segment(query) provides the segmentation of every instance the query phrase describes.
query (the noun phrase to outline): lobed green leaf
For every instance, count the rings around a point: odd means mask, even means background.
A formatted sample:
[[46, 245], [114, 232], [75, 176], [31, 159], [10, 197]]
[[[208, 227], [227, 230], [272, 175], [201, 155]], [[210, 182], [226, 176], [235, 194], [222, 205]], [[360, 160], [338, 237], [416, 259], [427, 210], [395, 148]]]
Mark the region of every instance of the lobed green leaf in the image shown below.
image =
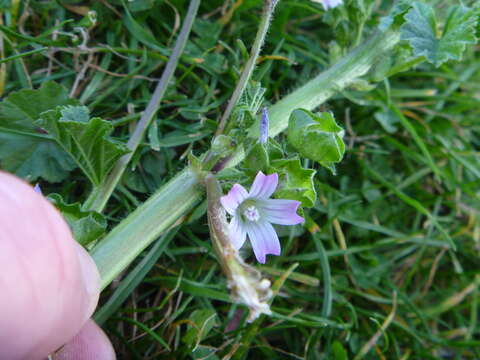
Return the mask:
[[325, 112], [316, 114], [304, 109], [298, 109], [293, 111], [289, 119], [288, 130], [288, 140], [293, 147], [303, 156], [318, 162], [323, 166], [334, 172], [334, 164], [342, 160], [345, 150], [345, 146], [343, 140], [343, 129], [336, 123], [332, 113]]
[[69, 99], [66, 89], [52, 81], [42, 83], [41, 87], [35, 90], [27, 89], [12, 93], [0, 103], [0, 163], [2, 168], [30, 181], [42, 178], [50, 182], [59, 182], [66, 178], [71, 170], [75, 169], [75, 164], [65, 152], [46, 134], [35, 124], [41, 113], [61, 105], [70, 105], [77, 104], [77, 100]]
[[449, 9], [448, 16], [441, 32], [433, 7], [426, 3], [416, 2], [405, 16], [406, 21], [401, 28], [401, 38], [409, 42], [413, 50], [415, 56], [424, 56], [428, 62], [432, 63], [437, 67], [449, 60], [461, 60], [467, 44], [475, 44], [477, 40], [475, 35], [478, 16], [477, 11], [463, 5], [453, 6]]
[[50, 110], [41, 114], [38, 124], [46, 129], [55, 139], [59, 144], [74, 160], [94, 185], [100, 184], [118, 159], [123, 155], [127, 153], [128, 149], [122, 144], [107, 137], [113, 131], [113, 126], [108, 122], [100, 118], [89, 118], [89, 109], [83, 106], [60, 106], [54, 110]]
[[277, 172], [279, 176], [279, 187], [275, 193], [275, 197], [285, 199], [291, 199], [300, 201], [304, 207], [311, 207], [315, 204], [316, 198], [316, 192], [314, 186], [313, 179], [316, 172], [315, 170], [302, 168], [300, 161], [297, 157], [293, 159], [283, 159], [275, 160], [271, 162], [270, 172]]
[[101, 237], [105, 232], [107, 225], [105, 217], [99, 213], [92, 211], [83, 211], [79, 202], [70, 204], [64, 201], [60, 194], [50, 194], [48, 198], [57, 208], [60, 211], [70, 227], [75, 240], [84, 246]]

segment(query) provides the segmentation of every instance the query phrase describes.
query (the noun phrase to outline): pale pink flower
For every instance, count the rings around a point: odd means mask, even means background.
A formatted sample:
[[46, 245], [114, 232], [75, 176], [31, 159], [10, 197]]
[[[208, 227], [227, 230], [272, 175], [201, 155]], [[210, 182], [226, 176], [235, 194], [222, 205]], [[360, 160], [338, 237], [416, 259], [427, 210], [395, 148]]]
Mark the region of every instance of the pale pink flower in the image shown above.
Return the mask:
[[227, 195], [221, 197], [220, 201], [227, 212], [232, 216], [229, 225], [229, 234], [233, 247], [237, 250], [241, 248], [246, 239], [247, 234], [250, 241], [257, 260], [261, 263], [265, 263], [267, 254], [280, 255], [281, 248], [278, 236], [272, 224], [289, 225], [295, 225], [303, 222], [304, 218], [296, 214], [296, 212], [301, 202], [295, 200], [277, 199], [269, 199], [278, 186], [278, 174], [274, 173], [269, 175], [265, 175], [260, 171], [257, 175], [251, 187], [250, 192], [247, 192], [244, 187], [239, 184], [235, 184]]

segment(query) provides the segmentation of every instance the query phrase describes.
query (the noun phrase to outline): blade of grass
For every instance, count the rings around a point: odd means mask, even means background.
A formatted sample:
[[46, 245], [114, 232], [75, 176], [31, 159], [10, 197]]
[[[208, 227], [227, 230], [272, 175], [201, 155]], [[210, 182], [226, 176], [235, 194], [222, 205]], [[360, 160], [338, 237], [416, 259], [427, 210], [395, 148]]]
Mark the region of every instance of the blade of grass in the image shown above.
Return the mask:
[[200, 4], [200, 0], [192, 0], [187, 11], [187, 15], [185, 19], [171, 55], [146, 109], [136, 127], [127, 144], [131, 152], [120, 158], [103, 184], [93, 189], [91, 194], [84, 204], [85, 209], [102, 212], [111, 195], [122, 176], [127, 166], [135, 152], [143, 137], [145, 132], [152, 121], [174, 73], [181, 55], [184, 49]]
[[14, 55], [1, 59], [0, 60], [0, 64], [4, 63], [24, 57], [30, 56], [40, 52], [42, 52], [48, 49], [47, 47], [43, 47], [34, 50], [28, 51]]
[[319, 263], [320, 261], [320, 267], [322, 271], [323, 283], [323, 288], [324, 292], [323, 297], [322, 311], [321, 313], [322, 317], [329, 318], [331, 314], [332, 306], [332, 289], [331, 274], [329, 262], [325, 249], [321, 240], [318, 236], [318, 233], [312, 233], [311, 235], [318, 253]]
[[409, 132], [417, 145], [420, 148], [433, 172], [440, 178], [444, 177], [444, 175], [438, 167], [432, 157], [425, 143], [418, 134], [415, 128], [395, 105], [391, 104], [390, 109], [397, 115], [405, 129]]
[[390, 313], [385, 320], [381, 326], [377, 331], [371, 338], [361, 349], [358, 354], [354, 358], [354, 360], [359, 360], [365, 357], [371, 349], [377, 342], [381, 335], [385, 333], [385, 331], [389, 326], [392, 322], [394, 320], [397, 308], [397, 296], [395, 291], [393, 297], [393, 304], [392, 309]]
[[381, 183], [389, 189], [400, 199], [407, 204], [415, 209], [420, 213], [426, 216], [435, 226], [444, 237], [447, 241], [452, 249], [456, 251], [456, 246], [452, 239], [446, 230], [442, 227], [434, 216], [417, 200], [412, 198], [401, 191], [399, 191], [395, 185], [390, 183], [383, 177], [378, 173], [363, 162], [362, 163], [362, 168], [376, 180]]

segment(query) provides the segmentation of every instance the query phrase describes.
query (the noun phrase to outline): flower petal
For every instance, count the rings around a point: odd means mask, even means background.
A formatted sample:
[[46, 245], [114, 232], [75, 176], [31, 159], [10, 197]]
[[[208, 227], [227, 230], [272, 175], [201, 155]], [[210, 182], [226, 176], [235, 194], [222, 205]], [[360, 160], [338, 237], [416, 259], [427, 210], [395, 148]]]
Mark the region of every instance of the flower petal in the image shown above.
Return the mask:
[[249, 197], [253, 198], [264, 199], [268, 199], [272, 195], [276, 188], [278, 184], [278, 174], [274, 173], [270, 175], [266, 175], [259, 171], [252, 185], [250, 190]]
[[239, 184], [235, 184], [228, 193], [227, 195], [220, 197], [220, 201], [222, 205], [229, 214], [233, 216], [238, 206], [244, 199], [248, 197], [248, 192]]
[[236, 250], [240, 249], [243, 245], [246, 239], [246, 229], [243, 223], [239, 217], [237, 216], [233, 216], [229, 224], [229, 235], [233, 246]]
[[273, 227], [270, 223], [266, 222], [249, 222], [246, 229], [256, 258], [260, 263], [264, 264], [266, 260], [266, 254], [280, 255], [281, 250], [280, 245], [279, 239]]
[[271, 223], [283, 225], [295, 225], [304, 222], [304, 218], [298, 215], [296, 212], [298, 208], [301, 203], [295, 200], [273, 199], [267, 199], [258, 202], [259, 207], [261, 212], [261, 216], [265, 218], [265, 220]]

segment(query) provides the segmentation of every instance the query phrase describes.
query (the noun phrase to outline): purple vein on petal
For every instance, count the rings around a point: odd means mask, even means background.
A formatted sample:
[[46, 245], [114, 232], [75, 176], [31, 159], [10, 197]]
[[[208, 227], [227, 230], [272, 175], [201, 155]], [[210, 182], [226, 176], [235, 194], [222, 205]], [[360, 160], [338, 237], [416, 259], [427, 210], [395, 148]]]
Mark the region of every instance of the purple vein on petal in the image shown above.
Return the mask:
[[237, 250], [241, 248], [243, 245], [246, 239], [246, 229], [241, 219], [240, 220], [238, 216], [233, 216], [229, 224], [229, 231], [230, 239], [234, 248]]
[[270, 175], [265, 175], [260, 171], [257, 175], [253, 183], [249, 194], [251, 198], [267, 199], [273, 194], [278, 184], [278, 174], [274, 173]]
[[266, 250], [265, 245], [262, 234], [257, 226], [250, 224], [247, 227], [247, 233], [253, 249], [256, 258], [259, 263], [265, 264], [266, 258]]
[[266, 244], [267, 254], [277, 255], [276, 256], [280, 255], [281, 250], [280, 243], [278, 236], [273, 226], [268, 222], [264, 222], [264, 223], [259, 224], [262, 232], [266, 241]]
[[260, 202], [262, 214], [268, 222], [281, 225], [295, 225], [304, 222], [304, 218], [298, 215], [296, 212], [300, 204], [301, 203], [295, 200], [273, 199], [267, 199]]
[[258, 223], [252, 224], [252, 223], [247, 226], [247, 232], [256, 258], [260, 263], [264, 264], [266, 261], [266, 254], [280, 255], [280, 243], [277, 235], [272, 225], [266, 222], [262, 223]]

